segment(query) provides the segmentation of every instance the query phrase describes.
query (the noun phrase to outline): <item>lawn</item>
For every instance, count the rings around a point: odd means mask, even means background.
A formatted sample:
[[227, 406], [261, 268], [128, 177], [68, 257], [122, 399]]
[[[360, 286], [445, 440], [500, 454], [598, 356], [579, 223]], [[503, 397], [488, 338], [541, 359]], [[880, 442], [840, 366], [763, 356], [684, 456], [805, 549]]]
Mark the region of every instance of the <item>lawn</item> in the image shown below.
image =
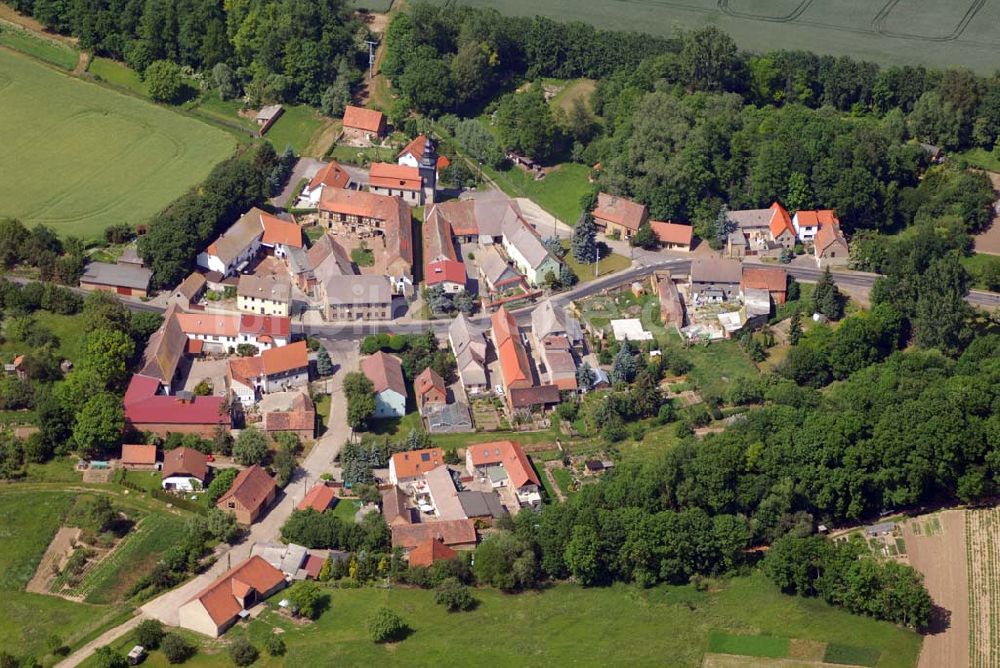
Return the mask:
[[[806, 2], [799, 0], [687, 0], [667, 2], [651, 2], [647, 0], [623, 0], [617, 3], [591, 0], [465, 0], [464, 4], [495, 9], [505, 14], [525, 16], [545, 16], [558, 21], [581, 21], [605, 29], [638, 31], [670, 37], [678, 27], [688, 29], [714, 25], [730, 34], [742, 49], [768, 51], [776, 49], [803, 50], [889, 64], [968, 67], [989, 75], [996, 66], [996, 45], [1000, 38], [1000, 8], [997, 4], [971, 1], [911, 0], [887, 3], [864, 0], [829, 0]], [[440, 5], [451, 0], [433, 0]]]
[[236, 140], [221, 131], [164, 108], [55, 71], [25, 57], [5, 51], [0, 54], [0, 143], [5, 149], [0, 156], [0, 217], [17, 217], [29, 224], [45, 223], [62, 235], [78, 235], [88, 239], [99, 238], [104, 228], [112, 222], [140, 224], [205, 177], [214, 165], [232, 152]]
[[550, 105], [556, 108], [561, 108], [568, 113], [573, 106], [574, 100], [581, 99], [589, 109], [590, 105], [590, 98], [596, 88], [596, 80], [583, 78], [566, 81], [563, 80], [547, 79], [542, 82], [563, 86], [560, 91], [550, 100]]
[[[612, 252], [599, 260], [596, 275], [593, 263], [581, 264], [575, 260], [571, 252], [567, 252], [563, 260], [573, 271], [583, 284], [603, 276], [627, 269], [631, 266], [631, 260], [627, 257]], [[563, 246], [568, 249], [570, 245], [569, 240], [563, 240]]]
[[953, 159], [966, 161], [969, 165], [990, 171], [996, 172], [1000, 172], [1000, 157], [997, 153], [980, 148], [974, 148], [963, 152], [954, 154]]
[[142, 97], [147, 97], [147, 88], [139, 74], [124, 64], [114, 60], [102, 57], [95, 57], [91, 62], [87, 71], [96, 78], [111, 85], [123, 88]]
[[378, 147], [357, 147], [341, 144], [337, 144], [327, 153], [326, 157], [345, 164], [366, 167], [373, 162], [395, 162], [397, 152], [390, 148]]
[[[85, 330], [81, 315], [62, 315], [40, 310], [35, 312], [33, 316], [38, 325], [45, 327], [54, 333], [58, 338], [60, 343], [57, 352], [62, 358], [71, 360], [75, 363], [80, 361], [83, 356], [84, 338], [80, 333]], [[5, 360], [11, 360], [17, 355], [28, 351], [25, 344], [5, 338], [0, 343], [0, 356]]]
[[351, 250], [351, 260], [359, 267], [370, 267], [374, 265], [374, 257], [372, 249], [362, 248], [356, 248]]
[[716, 631], [709, 634], [709, 648], [711, 652], [761, 657], [782, 658], [787, 656], [789, 648], [789, 638], [763, 635], [738, 635]]
[[[883, 622], [849, 615], [816, 600], [784, 596], [760, 574], [720, 583], [709, 592], [699, 592], [692, 586], [639, 589], [624, 585], [587, 589], [572, 585], [558, 585], [542, 592], [509, 595], [490, 590], [475, 591], [479, 606], [472, 612], [450, 614], [432, 603], [433, 591], [370, 588], [331, 590], [330, 607], [315, 624], [298, 627], [270, 612], [245, 627], [237, 627], [226, 636], [245, 633], [258, 648], [275, 627], [281, 629], [289, 651], [285, 657], [269, 657], [263, 652], [255, 667], [334, 665], [435, 666], [470, 665], [515, 666], [538, 664], [588, 666], [624, 665], [639, 666], [698, 666], [709, 647], [709, 633], [715, 629], [732, 633], [772, 635], [870, 647], [879, 652], [881, 668], [901, 668], [915, 665], [921, 641], [918, 635]], [[410, 636], [400, 643], [380, 646], [369, 641], [365, 623], [374, 610], [383, 604], [395, 610], [411, 628]], [[200, 652], [187, 666], [227, 666], [231, 663], [216, 641], [198, 639], [215, 654]], [[489, 640], [469, 643], [469, 628], [489, 629]], [[124, 652], [134, 644], [134, 637], [127, 636], [114, 644]], [[166, 666], [161, 653], [154, 652], [145, 665]]]
[[512, 197], [525, 197], [532, 200], [546, 211], [568, 225], [574, 225], [582, 212], [581, 199], [593, 188], [588, 181], [589, 170], [586, 166], [576, 163], [565, 163], [555, 166], [543, 179], [538, 180], [520, 168], [513, 167], [505, 171], [497, 171], [483, 165], [483, 171], [498, 184], [505, 193]]
[[983, 277], [983, 273], [989, 265], [1000, 264], [1000, 256], [978, 253], [974, 253], [973, 255], [961, 258], [961, 263], [971, 275], [972, 279], [973, 287], [987, 290], [991, 289]]
[[116, 608], [75, 603], [57, 597], [28, 593], [23, 590], [35, 572], [37, 565], [66, 513], [73, 503], [74, 494], [49, 490], [28, 490], [12, 485], [4, 487], [0, 497], [0, 565], [0, 587], [4, 600], [4, 614], [0, 616], [0, 649], [14, 649], [16, 654], [30, 654], [40, 657], [47, 652], [47, 641], [56, 634], [63, 643], [74, 644], [91, 632], [107, 623], [108, 618], [118, 613]]
[[24, 29], [8, 23], [0, 22], [0, 45], [49, 63], [66, 70], [73, 70], [79, 59], [79, 52], [65, 44], [48, 39]]
[[331, 119], [323, 117], [314, 109], [306, 105], [285, 105], [284, 112], [273, 124], [264, 136], [270, 141], [279, 154], [284, 151], [287, 146], [291, 146], [297, 155], [322, 156], [328, 147], [324, 146], [313, 149], [314, 139], [333, 123]]
[[569, 489], [572, 483], [572, 475], [570, 471], [564, 468], [554, 468], [552, 471], [552, 475], [564, 496], [568, 497], [574, 495], [577, 491]]
[[[256, 132], [257, 124], [253, 119], [238, 115], [243, 107], [243, 103], [240, 99], [222, 100], [215, 91], [209, 91], [201, 96], [192, 110], [195, 114], [201, 115], [211, 120], [238, 126], [252, 132]], [[277, 150], [283, 150], [284, 145]]]

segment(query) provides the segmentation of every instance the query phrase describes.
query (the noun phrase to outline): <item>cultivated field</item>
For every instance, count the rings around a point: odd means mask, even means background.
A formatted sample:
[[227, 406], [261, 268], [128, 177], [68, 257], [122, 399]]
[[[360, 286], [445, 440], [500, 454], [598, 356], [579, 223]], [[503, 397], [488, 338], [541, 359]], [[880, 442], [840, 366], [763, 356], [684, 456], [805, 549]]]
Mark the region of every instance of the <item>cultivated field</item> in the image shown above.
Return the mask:
[[18, 55], [0, 49], [0, 143], [4, 148], [0, 155], [0, 217], [17, 217], [29, 224], [42, 223], [52, 226], [61, 234], [96, 238], [110, 223], [141, 223], [206, 176], [214, 165], [231, 153], [236, 141], [226, 133], [176, 113], [63, 74]]
[[[466, 4], [493, 7], [507, 14], [530, 16], [541, 15], [560, 20], [569, 17], [601, 27], [669, 35], [678, 27], [690, 28], [713, 24], [730, 33], [741, 47], [757, 51], [780, 49], [801, 49], [836, 55], [845, 55], [890, 64], [920, 63], [937, 66], [966, 66], [985, 74], [992, 72], [996, 65], [996, 50], [1000, 45], [1000, 3], [993, 0], [621, 0], [617, 2], [594, 0], [460, 0]], [[434, 0], [443, 4], [454, 0]]]
[[965, 538], [968, 544], [968, 605], [965, 616], [971, 619], [971, 633], [967, 634], [969, 646], [969, 665], [973, 668], [985, 668], [1000, 665], [1000, 630], [996, 624], [1000, 616], [1000, 519], [1000, 508], [993, 509], [969, 511], [966, 515]]

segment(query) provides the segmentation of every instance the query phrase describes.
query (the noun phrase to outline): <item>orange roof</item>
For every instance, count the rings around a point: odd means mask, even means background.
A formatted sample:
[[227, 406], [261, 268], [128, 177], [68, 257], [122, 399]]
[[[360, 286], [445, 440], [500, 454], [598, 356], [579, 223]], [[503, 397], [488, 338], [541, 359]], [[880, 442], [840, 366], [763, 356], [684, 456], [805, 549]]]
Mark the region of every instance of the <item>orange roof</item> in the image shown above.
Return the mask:
[[[400, 151], [396, 158], [401, 158], [408, 154], [419, 161], [423, 154], [427, 138], [426, 135], [421, 134], [416, 137]], [[446, 156], [440, 155], [437, 160], [436, 167], [439, 171], [445, 169], [450, 165], [450, 161]]]
[[414, 383], [414, 389], [418, 399], [431, 390], [436, 388], [441, 394], [446, 394], [446, 386], [444, 380], [432, 368], [428, 367], [415, 378]]
[[354, 106], [347, 106], [344, 111], [343, 122], [344, 127], [360, 129], [369, 132], [377, 133], [382, 131], [384, 126], [384, 117], [382, 113], [378, 111]]
[[391, 526], [393, 546], [413, 550], [429, 539], [439, 540], [445, 545], [475, 545], [477, 538], [474, 521], [469, 519], [456, 520], [422, 522], [417, 524], [398, 524]]
[[693, 229], [691, 225], [680, 224], [671, 222], [655, 221], [650, 221], [650, 225], [653, 231], [662, 243], [682, 244], [690, 246], [693, 236]]
[[596, 218], [618, 224], [630, 230], [638, 230], [647, 213], [646, 206], [625, 198], [614, 196], [604, 193], [599, 193], [597, 206], [591, 214]]
[[264, 370], [267, 375], [308, 367], [308, 350], [306, 341], [299, 341], [288, 345], [265, 350], [261, 355]]
[[435, 539], [430, 539], [421, 543], [416, 547], [412, 549], [408, 555], [408, 562], [410, 566], [421, 566], [430, 567], [434, 562], [456, 558], [457, 554], [456, 551], [445, 545], [442, 541]]
[[219, 498], [216, 505], [221, 508], [230, 498], [234, 498], [247, 510], [253, 511], [261, 507], [267, 502], [267, 498], [271, 491], [276, 488], [275, 480], [262, 468], [256, 464], [241, 471], [234, 480], [229, 490]]
[[766, 267], [753, 267], [744, 265], [741, 284], [742, 289], [764, 289], [770, 292], [785, 292], [787, 284], [787, 274], [786, 269]]
[[839, 221], [832, 210], [813, 210], [811, 211], [798, 211], [796, 214], [800, 227], [816, 227], [828, 224], [839, 225]]
[[516, 337], [518, 333], [518, 327], [516, 321], [508, 311], [502, 306], [491, 316], [491, 321], [495, 343], [498, 345], [512, 337]]
[[311, 191], [321, 185], [344, 189], [352, 181], [350, 176], [336, 161], [332, 161], [319, 170], [309, 183], [308, 187]]
[[497, 441], [466, 446], [471, 455], [473, 466], [482, 467], [502, 464], [514, 488], [519, 488], [530, 482], [540, 486], [539, 479], [520, 444], [510, 441]]
[[297, 510], [305, 510], [311, 508], [318, 512], [323, 512], [331, 506], [335, 498], [335, 490], [322, 483], [318, 483], [312, 487], [302, 500], [297, 506]]
[[531, 374], [527, 354], [519, 339], [508, 339], [498, 348], [498, 354], [501, 364], [501, 371], [505, 386], [509, 388], [516, 383], [521, 385], [531, 383]]
[[240, 331], [240, 315], [227, 315], [203, 313], [177, 313], [176, 318], [185, 334], [194, 334], [236, 337]]
[[775, 202], [771, 205], [772, 215], [769, 226], [772, 238], [776, 238], [786, 231], [790, 232], [793, 238], [796, 236], [791, 219], [786, 209], [779, 202]]
[[422, 180], [418, 168], [405, 165], [400, 165], [392, 163], [372, 163], [369, 175], [369, 186], [374, 187], [411, 190], [420, 190], [422, 186]]
[[407, 479], [421, 475], [443, 464], [443, 454], [441, 448], [430, 448], [418, 450], [393, 453], [391, 459], [397, 480]]
[[817, 256], [821, 256], [829, 247], [838, 242], [846, 246], [847, 243], [840, 229], [839, 224], [820, 224], [814, 240], [815, 247], [814, 251]]
[[155, 445], [133, 444], [124, 444], [122, 447], [121, 461], [123, 465], [154, 465], [156, 462], [156, 457], [157, 449]]
[[295, 221], [286, 221], [267, 213], [261, 214], [261, 220], [264, 230], [262, 238], [262, 243], [270, 245], [281, 244], [287, 246], [298, 248], [302, 248], [302, 236], [301, 229]]
[[243, 599], [251, 588], [262, 594], [269, 592], [284, 581], [284, 574], [259, 556], [253, 556], [226, 573], [195, 596], [191, 600], [199, 600], [217, 626], [223, 626], [237, 617], [243, 608]]
[[429, 263], [425, 266], [425, 281], [428, 286], [449, 282], [461, 285], [465, 285], [467, 277], [465, 266], [462, 262], [448, 259]]

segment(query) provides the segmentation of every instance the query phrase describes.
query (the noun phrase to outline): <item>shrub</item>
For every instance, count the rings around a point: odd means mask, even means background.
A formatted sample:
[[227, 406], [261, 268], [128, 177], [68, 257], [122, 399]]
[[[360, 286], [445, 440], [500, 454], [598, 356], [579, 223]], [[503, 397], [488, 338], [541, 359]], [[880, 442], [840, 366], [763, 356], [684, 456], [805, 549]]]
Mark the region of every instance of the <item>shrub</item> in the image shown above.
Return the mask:
[[184, 663], [188, 659], [194, 654], [194, 647], [178, 634], [170, 633], [162, 637], [161, 648], [169, 663], [174, 664]]
[[259, 656], [258, 649], [245, 638], [237, 638], [230, 646], [228, 651], [231, 659], [236, 666], [248, 666], [255, 662]]
[[136, 633], [137, 643], [148, 649], [154, 649], [158, 648], [165, 634], [162, 623], [158, 620], [154, 619], [148, 619], [141, 622], [136, 629]]
[[476, 604], [476, 600], [471, 594], [468, 587], [462, 584], [456, 578], [447, 578], [436, 590], [434, 600], [436, 604], [444, 606], [449, 612], [466, 611], [471, 610]]
[[369, 634], [373, 642], [378, 643], [383, 643], [397, 640], [401, 640], [405, 633], [407, 627], [400, 617], [392, 610], [387, 607], [381, 607], [369, 618], [368, 625]]
[[268, 636], [265, 642], [265, 648], [270, 656], [281, 656], [285, 654], [286, 650], [286, 646], [282, 638], [278, 634], [273, 634]]

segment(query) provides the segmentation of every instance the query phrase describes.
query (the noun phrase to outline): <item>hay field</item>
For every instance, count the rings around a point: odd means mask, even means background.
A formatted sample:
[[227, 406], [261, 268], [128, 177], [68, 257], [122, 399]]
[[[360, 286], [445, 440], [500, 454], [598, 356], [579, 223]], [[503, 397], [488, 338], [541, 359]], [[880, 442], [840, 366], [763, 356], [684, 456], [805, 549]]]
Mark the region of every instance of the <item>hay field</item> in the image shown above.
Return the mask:
[[[1000, 44], [1000, 0], [620, 0], [612, 3], [601, 0], [458, 0], [468, 5], [493, 7], [506, 14], [527, 16], [540, 15], [563, 21], [580, 20], [604, 28], [670, 35], [676, 27], [692, 28], [713, 24], [731, 34], [742, 48], [758, 51], [778, 49], [800, 49], [835, 55], [845, 55], [886, 64], [924, 64], [930, 66], [965, 66], [987, 75], [996, 68], [996, 54]], [[442, 3], [454, 0], [433, 0]]]
[[232, 153], [236, 139], [219, 130], [175, 112], [60, 73], [23, 56], [0, 50], [0, 142], [0, 217], [18, 217], [27, 224], [47, 223], [63, 235], [76, 235], [88, 238], [98, 238], [105, 227], [114, 223], [140, 224], [207, 175], [214, 165]]

